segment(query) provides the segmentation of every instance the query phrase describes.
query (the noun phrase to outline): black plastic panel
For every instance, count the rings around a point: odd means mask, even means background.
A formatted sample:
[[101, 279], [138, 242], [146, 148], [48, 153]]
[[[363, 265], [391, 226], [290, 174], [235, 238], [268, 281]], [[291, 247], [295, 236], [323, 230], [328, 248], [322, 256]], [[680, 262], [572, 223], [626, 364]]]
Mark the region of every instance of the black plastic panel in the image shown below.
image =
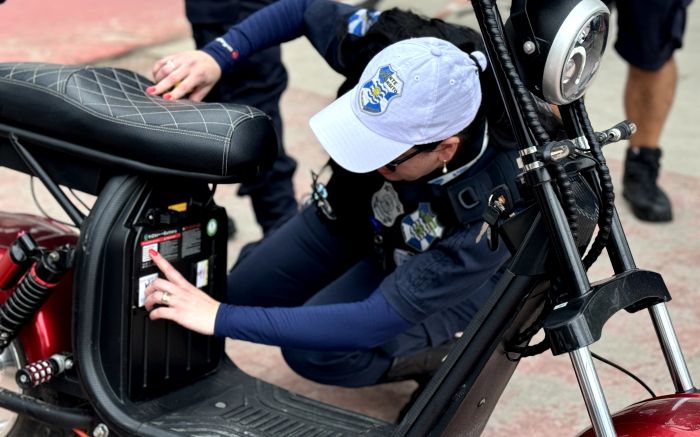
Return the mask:
[[148, 201], [133, 218], [131, 243], [126, 254], [132, 260], [128, 298], [129, 314], [129, 328], [128, 393], [132, 400], [150, 398], [200, 377], [215, 369], [223, 354], [223, 339], [197, 334], [168, 321], [151, 321], [143, 304], [143, 291], [149, 283], [162, 274], [152, 262], [148, 253], [149, 249], [155, 249], [170, 262], [186, 279], [199, 288], [219, 299], [225, 291], [226, 247], [227, 238], [225, 211], [211, 203], [207, 206], [211, 194], [205, 190], [173, 189], [162, 187], [149, 194]]

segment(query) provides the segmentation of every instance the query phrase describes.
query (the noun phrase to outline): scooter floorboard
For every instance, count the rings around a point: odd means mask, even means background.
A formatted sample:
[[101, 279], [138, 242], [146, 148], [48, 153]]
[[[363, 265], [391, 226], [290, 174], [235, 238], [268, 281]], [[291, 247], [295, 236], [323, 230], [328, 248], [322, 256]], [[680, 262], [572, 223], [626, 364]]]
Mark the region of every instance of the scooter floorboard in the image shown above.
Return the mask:
[[[256, 437], [279, 436], [387, 436], [394, 429], [392, 424], [339, 408], [310, 399], [257, 379], [243, 372], [226, 359], [219, 371], [196, 384], [170, 394], [158, 400], [158, 404], [170, 412], [143, 423], [146, 427], [160, 429], [169, 434], [182, 435], [216, 435]], [[200, 393], [206, 392], [212, 396], [191, 405], [193, 389]]]

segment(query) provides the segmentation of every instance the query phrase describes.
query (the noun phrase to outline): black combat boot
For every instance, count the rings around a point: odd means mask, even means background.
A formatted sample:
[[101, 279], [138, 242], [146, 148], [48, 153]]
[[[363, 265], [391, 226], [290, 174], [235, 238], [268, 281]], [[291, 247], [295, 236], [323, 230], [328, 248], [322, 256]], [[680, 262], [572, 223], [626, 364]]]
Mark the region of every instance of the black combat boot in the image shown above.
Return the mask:
[[652, 222], [667, 222], [672, 220], [672, 210], [670, 200], [664, 192], [657, 184], [657, 179], [660, 167], [661, 149], [641, 147], [636, 151], [628, 147], [625, 161], [623, 181], [623, 196], [630, 204], [633, 214], [640, 220]]
[[418, 387], [413, 392], [408, 402], [403, 407], [399, 413], [397, 423], [401, 421], [418, 397], [428, 384], [458, 339], [456, 337], [441, 345], [420, 351], [412, 355], [394, 358], [391, 367], [379, 382], [391, 382], [407, 380], [414, 380], [418, 383]]

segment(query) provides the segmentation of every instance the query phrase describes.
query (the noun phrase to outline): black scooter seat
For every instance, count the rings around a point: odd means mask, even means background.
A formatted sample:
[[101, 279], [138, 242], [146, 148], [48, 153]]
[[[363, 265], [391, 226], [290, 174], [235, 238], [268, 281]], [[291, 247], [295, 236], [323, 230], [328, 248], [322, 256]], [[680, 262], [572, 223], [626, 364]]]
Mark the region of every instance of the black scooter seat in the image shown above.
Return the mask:
[[53, 153], [66, 154], [95, 164], [155, 174], [173, 174], [216, 182], [235, 182], [258, 175], [261, 170], [270, 166], [277, 154], [277, 139], [271, 120], [261, 111], [244, 105], [194, 102], [187, 100], [170, 101], [144, 92], [153, 83], [135, 73], [124, 69], [32, 63], [0, 63], [0, 134], [14, 133], [20, 137]]

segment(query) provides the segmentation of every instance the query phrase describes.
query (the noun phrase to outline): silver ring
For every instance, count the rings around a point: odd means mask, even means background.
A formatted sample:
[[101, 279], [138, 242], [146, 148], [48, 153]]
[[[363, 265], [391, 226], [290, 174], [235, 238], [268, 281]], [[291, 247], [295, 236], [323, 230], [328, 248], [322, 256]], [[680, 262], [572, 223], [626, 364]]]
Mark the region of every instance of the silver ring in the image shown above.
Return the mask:
[[168, 292], [164, 291], [163, 290], [160, 300], [161, 304], [165, 305], [169, 305], [171, 295]]
[[165, 64], [171, 68], [171, 71], [177, 68], [173, 60], [172, 59], [168, 59]]

